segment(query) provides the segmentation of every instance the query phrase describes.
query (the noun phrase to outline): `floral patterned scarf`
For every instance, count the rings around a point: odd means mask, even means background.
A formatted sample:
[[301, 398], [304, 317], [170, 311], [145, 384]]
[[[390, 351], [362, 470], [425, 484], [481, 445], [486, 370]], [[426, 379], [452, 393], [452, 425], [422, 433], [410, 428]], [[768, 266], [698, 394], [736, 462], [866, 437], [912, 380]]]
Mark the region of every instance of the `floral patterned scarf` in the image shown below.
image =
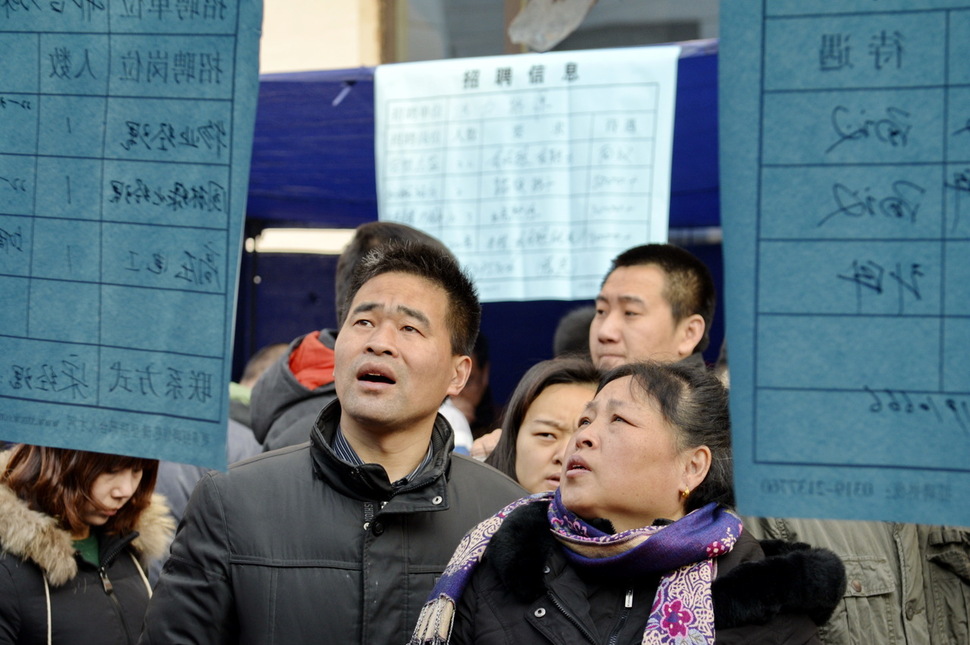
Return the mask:
[[564, 507], [558, 492], [533, 495], [514, 502], [470, 531], [462, 540], [423, 608], [409, 645], [446, 645], [449, 641], [457, 603], [491, 539], [506, 517], [519, 506], [530, 503], [547, 503], [550, 528], [555, 538], [565, 547], [564, 551], [572, 566], [606, 573], [621, 572], [627, 577], [633, 571], [643, 575], [662, 575], [641, 643], [645, 645], [684, 643], [695, 645], [714, 644], [714, 614], [711, 593], [711, 584], [716, 574], [715, 558], [731, 550], [742, 532], [742, 524], [738, 516], [721, 506], [711, 503], [670, 524], [645, 527], [614, 534], [606, 533], [590, 525]]

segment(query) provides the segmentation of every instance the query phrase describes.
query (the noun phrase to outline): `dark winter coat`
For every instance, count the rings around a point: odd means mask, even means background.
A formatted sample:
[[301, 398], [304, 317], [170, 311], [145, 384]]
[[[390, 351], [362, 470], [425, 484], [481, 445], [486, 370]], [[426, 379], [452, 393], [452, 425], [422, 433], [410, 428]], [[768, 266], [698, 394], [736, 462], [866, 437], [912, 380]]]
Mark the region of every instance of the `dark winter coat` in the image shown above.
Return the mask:
[[[658, 579], [596, 579], [570, 565], [548, 529], [545, 505], [533, 504], [518, 509], [508, 517], [491, 541], [480, 564], [459, 602], [451, 644], [503, 645], [609, 643], [640, 643], [656, 592]], [[818, 643], [816, 627], [827, 619], [839, 601], [846, 582], [842, 563], [832, 552], [778, 542], [767, 542], [770, 558], [755, 539], [743, 533], [732, 551], [717, 559], [717, 576], [712, 588], [717, 644], [793, 644]]]
[[[0, 643], [26, 645], [53, 643], [66, 644], [128, 645], [137, 642], [150, 593], [145, 571], [150, 561], [163, 555], [174, 528], [163, 498], [156, 495], [151, 505], [141, 516], [137, 532], [124, 536], [101, 536], [101, 569], [77, 557], [70, 532], [60, 528], [54, 518], [32, 510], [6, 485], [0, 486]], [[48, 625], [52, 635], [48, 641]]]
[[191, 643], [298, 644], [341, 643], [384, 645], [406, 642], [427, 596], [465, 532], [525, 493], [515, 482], [486, 465], [453, 453], [451, 429], [439, 414], [432, 436], [433, 460], [406, 485], [395, 493], [382, 466], [370, 463], [356, 468], [338, 459], [330, 446], [340, 414], [339, 401], [324, 409], [311, 434], [311, 443], [266, 453], [231, 467], [227, 474], [209, 473], [194, 491], [149, 609], [142, 643]]
[[[333, 380], [310, 390], [299, 381], [290, 368], [290, 357], [306, 336], [301, 336], [292, 341], [287, 351], [274, 362], [259, 378], [252, 390], [250, 407], [253, 434], [267, 451], [303, 443], [309, 440], [309, 430], [322, 409], [337, 397]], [[321, 330], [318, 337], [323, 346], [332, 350], [335, 342], [336, 330]]]

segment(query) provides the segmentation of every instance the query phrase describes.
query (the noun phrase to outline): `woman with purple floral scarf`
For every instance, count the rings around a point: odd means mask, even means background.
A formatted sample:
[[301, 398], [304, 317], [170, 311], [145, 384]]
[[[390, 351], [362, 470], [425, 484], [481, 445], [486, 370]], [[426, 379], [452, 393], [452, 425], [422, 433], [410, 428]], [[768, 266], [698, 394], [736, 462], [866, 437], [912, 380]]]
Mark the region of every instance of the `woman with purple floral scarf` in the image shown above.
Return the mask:
[[703, 370], [643, 362], [616, 368], [603, 377], [595, 397], [587, 406], [566, 454], [559, 491], [523, 498], [482, 523], [464, 538], [422, 612], [410, 643], [505, 645], [581, 643], [642, 644], [819, 643], [815, 627], [825, 622], [840, 601], [846, 584], [843, 564], [834, 553], [802, 544], [759, 542], [744, 532], [740, 519], [731, 511], [733, 492], [727, 393], [718, 380]]

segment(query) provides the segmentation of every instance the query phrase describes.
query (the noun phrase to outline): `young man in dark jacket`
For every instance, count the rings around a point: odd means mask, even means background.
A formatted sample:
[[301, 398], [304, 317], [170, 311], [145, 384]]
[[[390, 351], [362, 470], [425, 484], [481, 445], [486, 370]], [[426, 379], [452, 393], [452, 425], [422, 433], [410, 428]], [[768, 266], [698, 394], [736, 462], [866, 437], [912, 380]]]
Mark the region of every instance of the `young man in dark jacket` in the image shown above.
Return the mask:
[[359, 265], [345, 303], [348, 312], [334, 345], [334, 375], [337, 399], [322, 411], [310, 433], [311, 442], [268, 453], [232, 467], [227, 474], [208, 474], [194, 492], [149, 609], [141, 643], [355, 643], [380, 645], [406, 641], [427, 595], [466, 531], [525, 492], [498, 471], [451, 452], [453, 433], [437, 412], [443, 398], [460, 392], [468, 375], [481, 312], [472, 284], [449, 255], [425, 245], [392, 245], [378, 248]]

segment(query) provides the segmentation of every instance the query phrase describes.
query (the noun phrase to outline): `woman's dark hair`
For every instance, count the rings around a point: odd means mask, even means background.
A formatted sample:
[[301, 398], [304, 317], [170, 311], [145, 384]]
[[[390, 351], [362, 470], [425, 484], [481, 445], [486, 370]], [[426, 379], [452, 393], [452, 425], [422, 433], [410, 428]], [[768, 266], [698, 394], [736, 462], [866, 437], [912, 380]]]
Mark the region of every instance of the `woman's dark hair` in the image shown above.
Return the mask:
[[530, 406], [547, 387], [558, 384], [588, 384], [595, 385], [602, 375], [589, 360], [571, 357], [551, 359], [538, 363], [529, 369], [522, 377], [511, 396], [502, 421], [502, 434], [495, 448], [485, 461], [515, 480], [516, 446], [520, 427]]
[[[482, 390], [481, 397], [474, 410], [474, 418], [469, 421], [470, 428], [475, 439], [495, 429], [500, 412], [496, 407], [490, 383]], [[487, 338], [484, 334], [480, 332], [474, 344], [472, 357], [477, 366], [477, 370], [490, 370], [490, 350]]]
[[686, 513], [712, 502], [717, 502], [730, 507], [734, 507], [733, 467], [728, 399], [728, 392], [717, 378], [705, 369], [652, 362], [643, 362], [623, 365], [612, 370], [604, 375], [597, 392], [610, 382], [630, 375], [635, 385], [634, 395], [641, 394], [658, 403], [661, 415], [676, 431], [679, 448], [684, 449], [706, 446], [710, 449], [712, 457], [711, 467], [704, 481], [690, 493], [686, 503]]
[[0, 475], [0, 482], [10, 488], [33, 509], [58, 519], [62, 528], [77, 533], [84, 531], [85, 523], [82, 516], [86, 503], [97, 505], [91, 497], [91, 488], [99, 475], [129, 468], [142, 471], [141, 481], [133, 496], [104, 526], [105, 533], [124, 534], [133, 530], [142, 512], [149, 506], [157, 477], [158, 460], [59, 448], [20, 444], [11, 449], [11, 455], [6, 468]]

